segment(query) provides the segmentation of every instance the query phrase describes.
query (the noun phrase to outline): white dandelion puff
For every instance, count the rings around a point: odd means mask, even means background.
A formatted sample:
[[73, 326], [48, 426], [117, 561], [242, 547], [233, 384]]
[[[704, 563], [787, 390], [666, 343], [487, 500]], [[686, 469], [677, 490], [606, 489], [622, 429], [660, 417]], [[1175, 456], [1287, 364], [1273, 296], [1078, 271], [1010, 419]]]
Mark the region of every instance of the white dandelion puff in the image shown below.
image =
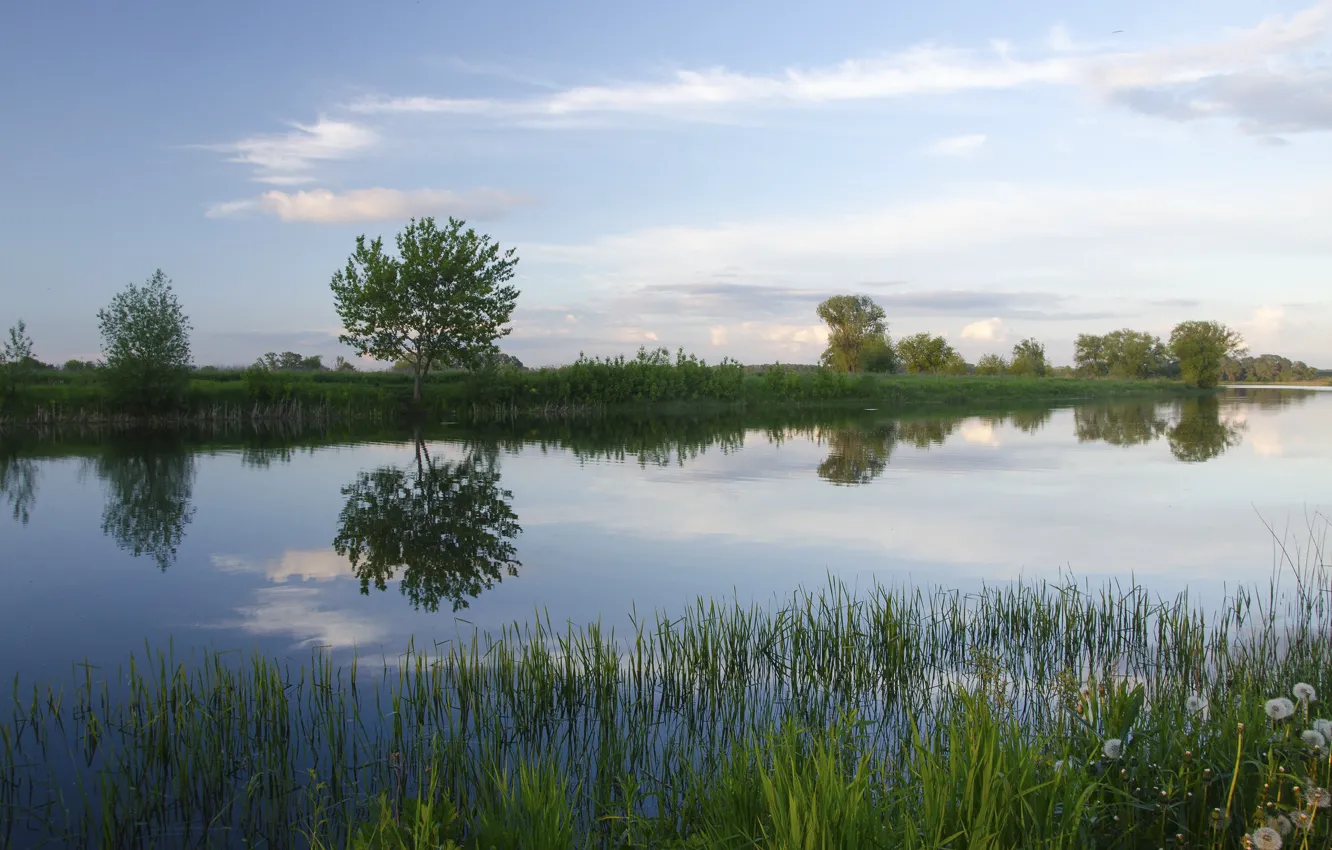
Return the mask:
[[1255, 850], [1280, 850], [1283, 845], [1281, 836], [1275, 828], [1265, 826], [1255, 830], [1251, 837], [1252, 844]]
[[1302, 810], [1291, 811], [1291, 818], [1295, 826], [1301, 829], [1308, 829], [1311, 824], [1312, 820], [1311, 816], [1306, 812]]
[[1294, 685], [1293, 689], [1293, 693], [1297, 700], [1301, 702], [1311, 702], [1316, 701], [1316, 693], [1314, 688], [1310, 683], [1301, 682]]
[[1105, 757], [1112, 760], [1117, 760], [1123, 755], [1124, 745], [1122, 740], [1117, 738], [1111, 738], [1104, 742], [1102, 751]]
[[1198, 695], [1190, 695], [1186, 700], [1185, 704], [1186, 712], [1190, 715], [1200, 715], [1202, 720], [1206, 721], [1209, 710], [1209, 705], [1206, 699]]
[[1306, 745], [1312, 749], [1321, 749], [1327, 746], [1327, 741], [1325, 735], [1319, 731], [1313, 729], [1309, 729], [1301, 733], [1301, 739]]
[[1282, 697], [1278, 697], [1269, 700], [1265, 703], [1264, 710], [1268, 717], [1274, 722], [1283, 720], [1291, 717], [1294, 713], [1294, 705], [1288, 698]]
[[1292, 832], [1294, 827], [1290, 819], [1285, 814], [1279, 814], [1267, 818], [1266, 826], [1277, 831], [1280, 836], [1284, 838]]
[[1315, 719], [1312, 724], [1312, 728], [1320, 733], [1326, 738], [1332, 739], [1332, 721], [1325, 719]]
[[1315, 787], [1308, 791], [1307, 797], [1310, 804], [1322, 809], [1329, 808], [1332, 804], [1332, 796], [1327, 789], [1320, 787]]

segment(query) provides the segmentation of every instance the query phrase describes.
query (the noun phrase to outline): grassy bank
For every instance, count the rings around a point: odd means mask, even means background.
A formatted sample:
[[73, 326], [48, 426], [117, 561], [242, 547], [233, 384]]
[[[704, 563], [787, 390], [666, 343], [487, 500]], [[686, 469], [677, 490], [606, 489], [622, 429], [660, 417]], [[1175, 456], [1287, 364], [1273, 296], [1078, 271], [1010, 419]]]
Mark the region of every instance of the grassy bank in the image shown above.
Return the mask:
[[[670, 362], [645, 362], [637, 360], [584, 361], [565, 367], [536, 370], [507, 369], [481, 374], [451, 373], [429, 375], [420, 405], [413, 402], [410, 376], [394, 373], [200, 371], [192, 378], [181, 409], [164, 417], [200, 421], [244, 421], [256, 419], [287, 419], [316, 422], [350, 418], [382, 420], [414, 416], [498, 418], [531, 414], [560, 415], [661, 406], [792, 406], [871, 405], [887, 407], [1027, 402], [1059, 402], [1140, 394], [1184, 394], [1192, 391], [1177, 382], [964, 376], [848, 375], [821, 369], [769, 368], [759, 373], [734, 364], [708, 365], [685, 358]], [[7, 422], [102, 421], [133, 418], [117, 407], [95, 371], [46, 373], [4, 403]]]
[[1211, 616], [1186, 597], [1160, 602], [1142, 587], [1003, 586], [972, 595], [875, 588], [855, 594], [836, 584], [761, 608], [705, 600], [685, 611], [638, 619], [627, 634], [538, 620], [361, 668], [212, 653], [181, 657], [153, 651], [117, 671], [78, 667], [70, 689], [17, 681], [9, 718], [0, 725], [0, 839], [18, 847], [44, 840], [63, 846], [443, 846], [446, 839], [465, 847], [982, 848], [1241, 848], [1263, 826], [1286, 831], [1285, 846], [1326, 848], [1332, 843], [1327, 728], [1299, 682], [1321, 692], [1332, 685], [1332, 630], [1322, 550], [1291, 551], [1268, 588], [1241, 588]]

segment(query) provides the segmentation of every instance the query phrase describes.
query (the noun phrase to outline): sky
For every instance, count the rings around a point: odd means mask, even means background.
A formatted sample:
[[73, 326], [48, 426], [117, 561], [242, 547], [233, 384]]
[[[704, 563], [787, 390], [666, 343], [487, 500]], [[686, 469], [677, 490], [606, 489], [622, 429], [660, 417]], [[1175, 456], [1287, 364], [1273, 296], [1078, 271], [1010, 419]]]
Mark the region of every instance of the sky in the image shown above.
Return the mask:
[[1035, 336], [1057, 364], [1070, 362], [1075, 336], [1129, 327], [1165, 335], [1182, 319], [1218, 319], [1240, 330], [1251, 349], [1332, 366], [1332, 2], [1302, 2], [940, 3], [627, 2], [362, 2], [69, 2], [10, 4], [0, 38], [0, 326], [24, 319], [43, 361], [99, 357], [96, 311], [127, 284], [165, 270], [191, 320], [198, 364], [245, 365], [269, 350], [347, 356], [328, 284], [363, 234], [391, 239], [412, 216], [457, 216], [518, 253], [520, 299], [502, 349], [535, 366], [659, 346], [751, 362], [814, 362], [826, 343], [814, 306], [829, 294], [865, 293], [885, 307], [892, 334], [942, 333], [970, 360]]

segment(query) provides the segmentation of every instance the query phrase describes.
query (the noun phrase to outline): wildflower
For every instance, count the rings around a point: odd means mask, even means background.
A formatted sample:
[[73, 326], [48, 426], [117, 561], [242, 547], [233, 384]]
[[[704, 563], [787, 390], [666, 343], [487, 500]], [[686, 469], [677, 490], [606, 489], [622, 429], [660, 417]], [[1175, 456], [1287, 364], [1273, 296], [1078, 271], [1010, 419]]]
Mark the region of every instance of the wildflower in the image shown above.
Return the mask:
[[1320, 808], [1329, 808], [1332, 804], [1332, 794], [1327, 789], [1320, 787], [1312, 787], [1306, 796], [1310, 804]]
[[1274, 722], [1280, 721], [1291, 717], [1294, 713], [1294, 705], [1288, 698], [1282, 697], [1277, 697], [1267, 701], [1264, 708], [1266, 715]]
[[1323, 733], [1312, 728], [1301, 733], [1301, 740], [1309, 747], [1314, 750], [1325, 748], [1327, 744], [1327, 739]]
[[1254, 831], [1251, 837], [1252, 843], [1254, 850], [1279, 850], [1283, 845], [1282, 839], [1277, 830], [1270, 827], [1262, 827]]
[[1294, 827], [1290, 819], [1285, 814], [1279, 814], [1267, 818], [1266, 827], [1276, 830], [1281, 837], [1286, 837], [1291, 833]]
[[1123, 740], [1116, 738], [1106, 739], [1103, 745], [1103, 753], [1106, 758], [1113, 760], [1119, 759], [1123, 753], [1124, 747]]
[[1291, 811], [1291, 818], [1295, 826], [1300, 829], [1308, 829], [1311, 824], [1312, 820], [1311, 816], [1306, 812], [1302, 810]]
[[1312, 725], [1313, 729], [1324, 735], [1324, 737], [1332, 739], [1332, 721], [1324, 719], [1315, 719]]
[[1294, 685], [1293, 690], [1294, 695], [1301, 703], [1316, 701], [1316, 695], [1314, 687], [1308, 683], [1301, 682]]

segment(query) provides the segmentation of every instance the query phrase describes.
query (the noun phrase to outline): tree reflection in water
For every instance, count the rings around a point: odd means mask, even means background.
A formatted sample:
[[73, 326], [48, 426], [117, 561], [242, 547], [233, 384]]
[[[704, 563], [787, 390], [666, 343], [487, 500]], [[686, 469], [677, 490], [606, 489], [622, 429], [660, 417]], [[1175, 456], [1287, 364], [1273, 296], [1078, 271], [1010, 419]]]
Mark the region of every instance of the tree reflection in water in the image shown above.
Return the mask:
[[391, 466], [360, 473], [352, 483], [341, 490], [346, 499], [333, 545], [338, 554], [348, 558], [365, 594], [372, 583], [380, 591], [401, 570], [401, 592], [417, 607], [436, 612], [442, 600], [447, 600], [455, 611], [468, 606], [468, 601], [501, 580], [504, 575], [516, 576], [520, 566], [512, 540], [522, 531], [510, 506], [511, 492], [501, 489], [495, 447], [470, 446], [461, 461], [433, 459], [423, 441], [417, 439], [415, 464], [406, 468]]
[[37, 463], [33, 458], [20, 457], [14, 452], [0, 451], [0, 490], [11, 507], [14, 521], [25, 525], [30, 521], [32, 509], [36, 499], [39, 471]]
[[191, 499], [196, 467], [194, 457], [178, 434], [166, 431], [149, 435], [118, 437], [110, 441], [92, 463], [96, 473], [107, 485], [107, 499], [102, 518], [102, 530], [122, 548], [136, 556], [150, 556], [164, 572], [175, 560], [186, 529], [194, 515]]
[[850, 486], [867, 484], [884, 473], [897, 440], [896, 422], [882, 425], [865, 427], [845, 426], [819, 430], [819, 436], [827, 443], [829, 452], [827, 458], [819, 464], [817, 471], [818, 476], [836, 485]]
[[1194, 399], [1187, 399], [1180, 403], [1177, 421], [1166, 434], [1172, 455], [1178, 460], [1186, 462], [1204, 462], [1215, 458], [1241, 442], [1244, 423], [1229, 421], [1222, 418], [1220, 401], [1217, 396], [1205, 396]]

